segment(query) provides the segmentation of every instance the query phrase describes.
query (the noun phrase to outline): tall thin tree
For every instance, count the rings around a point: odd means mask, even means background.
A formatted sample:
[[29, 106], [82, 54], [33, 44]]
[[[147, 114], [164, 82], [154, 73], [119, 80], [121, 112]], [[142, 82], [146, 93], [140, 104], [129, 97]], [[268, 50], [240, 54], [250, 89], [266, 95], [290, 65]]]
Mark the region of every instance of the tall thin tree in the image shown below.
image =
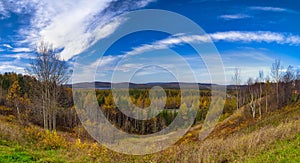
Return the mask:
[[266, 76], [265, 81], [265, 100], [266, 98], [265, 102], [266, 112], [268, 112], [268, 98], [271, 87], [270, 77], [268, 76]]
[[66, 82], [68, 78], [67, 71], [67, 65], [65, 61], [61, 60], [58, 54], [56, 49], [54, 49], [52, 45], [48, 43], [42, 41], [37, 45], [36, 50], [36, 55], [30, 64], [30, 67], [26, 70], [29, 74], [34, 76], [39, 82], [39, 86], [37, 86], [38, 93], [40, 94], [41, 104], [43, 116], [43, 123], [45, 129], [54, 130], [56, 129], [56, 121], [58, 102], [58, 97], [57, 99], [58, 91], [58, 87], [62, 85]]
[[239, 108], [239, 89], [241, 81], [241, 77], [240, 70], [239, 68], [235, 68], [234, 71], [234, 73], [232, 79], [235, 86], [236, 96], [237, 111]]
[[276, 96], [277, 106], [279, 109], [279, 85], [281, 73], [282, 66], [281, 65], [281, 61], [279, 59], [275, 59], [275, 61], [272, 65], [271, 70], [271, 76], [272, 76], [274, 81], [276, 84]]
[[262, 115], [262, 110], [261, 106], [262, 104], [261, 103], [263, 90], [262, 89], [262, 84], [264, 81], [264, 74], [263, 70], [260, 70], [259, 73], [258, 81], [259, 83], [259, 114], [261, 119]]

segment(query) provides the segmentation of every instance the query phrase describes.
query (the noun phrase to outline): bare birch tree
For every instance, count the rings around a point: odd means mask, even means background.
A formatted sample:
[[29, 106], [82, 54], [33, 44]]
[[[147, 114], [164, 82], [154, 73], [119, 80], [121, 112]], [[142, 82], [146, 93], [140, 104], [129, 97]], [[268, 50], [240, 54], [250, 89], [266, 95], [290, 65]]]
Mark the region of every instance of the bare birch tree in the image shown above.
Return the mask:
[[39, 86], [37, 86], [38, 91], [40, 95], [42, 111], [43, 115], [43, 123], [45, 129], [54, 130], [56, 129], [56, 122], [58, 102], [58, 86], [60, 86], [66, 82], [68, 77], [67, 74], [67, 66], [65, 62], [61, 60], [56, 50], [53, 46], [45, 42], [40, 42], [36, 48], [36, 55], [30, 64], [30, 68], [27, 69], [27, 72], [35, 77], [39, 82]]
[[264, 73], [261, 69], [259, 72], [258, 83], [259, 81], [259, 114], [261, 119], [262, 115], [262, 107], [261, 109], [262, 104], [261, 103], [263, 90], [262, 89], [262, 84], [264, 81]]
[[249, 105], [252, 113], [252, 117], [255, 118], [256, 112], [256, 105], [257, 91], [255, 87], [255, 86], [254, 82], [252, 78], [249, 78], [247, 82], [248, 86], [249, 96], [250, 100], [249, 101]]
[[266, 98], [265, 96], [265, 102], [266, 112], [268, 112], [268, 99], [269, 93], [271, 89], [271, 84], [269, 76], [268, 75], [265, 79], [265, 94]]
[[239, 90], [241, 79], [240, 73], [240, 69], [239, 68], [235, 68], [234, 71], [233, 78], [232, 76], [232, 81], [233, 81], [235, 86], [236, 96], [237, 110], [239, 109]]
[[272, 65], [271, 70], [271, 76], [272, 76], [274, 81], [276, 84], [276, 96], [277, 106], [279, 109], [279, 85], [281, 73], [282, 66], [281, 68], [281, 61], [279, 59], [275, 59], [275, 61]]

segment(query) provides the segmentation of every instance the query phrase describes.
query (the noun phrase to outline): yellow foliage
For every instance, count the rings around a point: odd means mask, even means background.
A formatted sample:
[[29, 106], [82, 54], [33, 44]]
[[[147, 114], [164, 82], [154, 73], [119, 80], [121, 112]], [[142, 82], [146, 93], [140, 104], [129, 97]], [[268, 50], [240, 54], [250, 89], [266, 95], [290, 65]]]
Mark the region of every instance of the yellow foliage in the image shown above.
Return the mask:
[[41, 128], [31, 126], [26, 128], [25, 131], [28, 138], [34, 141], [37, 141], [38, 146], [43, 148], [46, 149], [54, 149], [63, 148], [67, 146], [67, 143], [64, 138], [59, 135], [58, 135], [56, 131], [52, 132], [39, 129]]
[[25, 128], [26, 135], [29, 139], [37, 141], [41, 140], [43, 136], [44, 131], [39, 128], [35, 126], [32, 126]]
[[188, 137], [190, 137], [194, 134], [190, 133], [189, 133], [185, 136]]
[[44, 132], [43, 139], [41, 142], [43, 144], [41, 144], [43, 148], [48, 149], [56, 149], [63, 148], [67, 146], [67, 144], [64, 138], [58, 135], [56, 131], [51, 132], [47, 130], [48, 131]]
[[85, 149], [89, 146], [88, 145], [87, 143], [83, 143], [82, 144], [81, 139], [77, 139], [75, 143], [74, 147], [81, 150], [84, 149]]

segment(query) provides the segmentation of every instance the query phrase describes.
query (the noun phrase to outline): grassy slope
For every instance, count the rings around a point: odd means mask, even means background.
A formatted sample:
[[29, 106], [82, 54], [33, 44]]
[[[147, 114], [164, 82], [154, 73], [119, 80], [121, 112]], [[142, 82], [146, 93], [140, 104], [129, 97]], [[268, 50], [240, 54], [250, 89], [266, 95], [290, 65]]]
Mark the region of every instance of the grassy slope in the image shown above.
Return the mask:
[[268, 150], [264, 151], [263, 152], [252, 157], [247, 158], [245, 161], [246, 162], [262, 162], [266, 163], [281, 162], [286, 162], [293, 163], [291, 162], [299, 163], [300, 161], [300, 134], [298, 134], [298, 135], [291, 139], [280, 141], [275, 142], [274, 144], [270, 146]]
[[[79, 142], [72, 134], [66, 133], [58, 133], [58, 136], [50, 134], [35, 126], [24, 127], [11, 122], [11, 117], [0, 117], [0, 162], [64, 162], [68, 161], [75, 162], [91, 162], [95, 161], [108, 162], [183, 162], [197, 162], [201, 160], [205, 162], [224, 162], [228, 161], [245, 162], [300, 162], [299, 158], [300, 154], [300, 108], [299, 104], [294, 104], [275, 112], [270, 113], [260, 120], [252, 120], [244, 117], [248, 117], [249, 112], [246, 108], [242, 109], [218, 124], [215, 131], [213, 131], [211, 137], [202, 142], [197, 140], [197, 137], [201, 126], [196, 126], [183, 138], [181, 142], [162, 152], [150, 155], [142, 156], [131, 156], [115, 153], [101, 146], [91, 142]], [[43, 141], [45, 137], [47, 141]]]

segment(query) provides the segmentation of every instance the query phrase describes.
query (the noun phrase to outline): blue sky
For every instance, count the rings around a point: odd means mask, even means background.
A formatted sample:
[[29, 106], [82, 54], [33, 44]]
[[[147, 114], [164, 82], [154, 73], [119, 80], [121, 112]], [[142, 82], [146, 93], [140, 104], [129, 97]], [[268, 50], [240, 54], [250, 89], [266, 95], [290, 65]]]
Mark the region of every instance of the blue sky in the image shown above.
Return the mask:
[[[23, 73], [33, 55], [34, 48], [37, 42], [44, 40], [61, 49], [61, 57], [72, 65], [78, 56], [85, 55], [84, 51], [94, 44], [112, 35], [126, 20], [117, 18], [121, 14], [140, 9], [160, 9], [175, 12], [189, 18], [200, 26], [211, 38], [219, 52], [223, 61], [227, 80], [227, 84], [231, 83], [231, 77], [235, 67], [240, 67], [243, 83], [249, 77], [258, 77], [258, 70], [264, 70], [265, 75], [269, 75], [269, 70], [275, 58], [281, 59], [284, 68], [291, 64], [295, 69], [300, 67], [300, 4], [293, 0], [191, 0], [184, 1], [174, 0], [95, 0], [91, 1], [81, 0], [76, 1], [70, 0], [63, 1], [59, 0], [22, 0], [16, 1], [0, 0], [0, 72], [12, 72]], [[182, 69], [179, 74], [183, 74], [183, 81], [190, 82], [190, 74], [185, 72], [184, 67], [186, 63], [196, 72], [195, 77], [198, 82], [210, 83], [210, 77], [203, 61], [199, 58], [194, 49], [188, 45], [189, 41], [185, 43], [181, 40], [199, 41], [200, 37], [179, 34], [173, 35], [156, 31], [146, 31], [129, 34], [116, 42], [105, 52], [103, 57], [92, 57], [89, 64], [82, 66], [87, 72], [98, 65], [97, 73], [94, 78], [99, 81], [111, 81], [112, 75], [117, 69], [120, 76], [117, 81], [122, 81], [130, 71], [136, 72], [130, 81], [135, 82], [176, 81], [176, 77], [169, 73], [168, 69]], [[122, 61], [128, 54], [140, 54], [130, 58], [126, 62]], [[152, 66], [158, 63], [165, 67], [145, 66], [145, 62]], [[182, 65], [180, 56], [187, 62]], [[181, 26], [180, 22], [173, 26]], [[85, 79], [84, 72], [81, 79]]]

